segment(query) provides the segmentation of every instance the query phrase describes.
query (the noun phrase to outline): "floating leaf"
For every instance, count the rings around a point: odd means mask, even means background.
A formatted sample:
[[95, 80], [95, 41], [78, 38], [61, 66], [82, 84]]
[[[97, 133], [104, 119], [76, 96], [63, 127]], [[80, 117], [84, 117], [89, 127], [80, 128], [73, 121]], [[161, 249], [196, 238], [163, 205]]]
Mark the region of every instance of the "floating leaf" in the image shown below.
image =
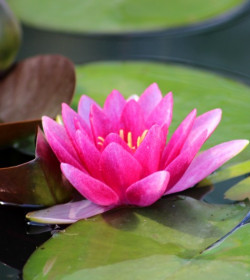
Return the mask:
[[16, 55], [20, 45], [21, 39], [21, 29], [15, 17], [4, 0], [0, 0], [0, 75], [1, 77], [1, 72], [3, 72], [8, 69], [11, 65]]
[[250, 173], [250, 160], [243, 162], [224, 168], [221, 168], [221, 169], [215, 172], [209, 176], [204, 180], [199, 183], [198, 186], [201, 187], [206, 186], [217, 183], [237, 177], [243, 175]]
[[61, 111], [61, 102], [70, 103], [74, 92], [75, 84], [75, 79], [74, 66], [67, 58], [57, 55], [43, 55], [30, 58], [20, 62], [4, 77], [0, 81], [0, 119], [2, 123], [0, 123], [0, 145], [6, 144], [21, 137], [26, 136], [31, 133], [34, 133], [42, 115], [46, 115], [54, 117]]
[[240, 229], [241, 227], [245, 226], [245, 225], [250, 223], [250, 210], [247, 215], [244, 217], [242, 221], [231, 230], [218, 240], [205, 249], [203, 252], [205, 251], [205, 252], [209, 250], [213, 249], [218, 246], [222, 244], [224, 241], [225, 240], [236, 231]]
[[225, 198], [228, 199], [232, 200], [241, 201], [247, 199], [249, 199], [250, 201], [250, 177], [247, 178], [241, 181], [237, 184], [228, 190], [225, 194]]
[[177, 271], [171, 275], [171, 277], [165, 279], [183, 280], [187, 280], [192, 279], [196, 280], [201, 279], [208, 280], [212, 278], [217, 279], [225, 279], [229, 280], [240, 279], [245, 280], [249, 279], [250, 264], [250, 260], [249, 229], [249, 225], [241, 228], [228, 237], [220, 246], [212, 250], [202, 254], [192, 260], [184, 265]]
[[[190, 260], [195, 257], [209, 245], [225, 234], [232, 228], [244, 217], [248, 210], [246, 205], [211, 205], [186, 197], [162, 199], [148, 208], [129, 208], [113, 210], [87, 220], [79, 221], [65, 230], [55, 235], [35, 252], [25, 265], [23, 274], [24, 280], [35, 279], [64, 279], [70, 280], [83, 279], [102, 280], [114, 278], [124, 279], [168, 279], [190, 264]], [[194, 260], [194, 267], [201, 263], [203, 268], [207, 261], [201, 258], [200, 260]], [[218, 257], [217, 270], [211, 272], [210, 277], [220, 275]], [[235, 269], [245, 265], [244, 260]], [[249, 258], [249, 250], [247, 255], [242, 255], [245, 259]], [[229, 275], [231, 270], [229, 264], [227, 264]], [[249, 262], [247, 268], [249, 269]]]
[[0, 200], [5, 202], [17, 204], [27, 204], [47, 206], [66, 201], [70, 199], [71, 192], [71, 188], [67, 187], [60, 171], [60, 165], [41, 132], [39, 129], [37, 140], [37, 145], [36, 158], [33, 160], [17, 166], [6, 168], [0, 168]]
[[205, 6], [202, 1], [196, 0], [178, 0], [174, 1], [158, 0], [156, 5], [155, 1], [146, 0], [148, 1], [140, 0], [135, 1], [129, 0], [118, 1], [116, 0], [103, 1], [97, 0], [86, 1], [78, 0], [71, 1], [63, 0], [56, 0], [52, 1], [46, 0], [42, 1], [36, 0], [8, 0], [9, 4], [17, 15], [24, 23], [41, 28], [71, 32], [100, 33], [112, 33], [140, 31], [152, 31], [175, 27], [191, 25], [204, 21], [213, 19], [224, 13], [233, 13], [233, 9], [247, 1], [241, 0], [222, 0], [214, 2], [213, 0], [207, 0]]
[[[249, 226], [244, 226], [239, 229], [232, 234], [222, 243], [218, 246], [208, 251], [206, 251], [196, 260], [203, 259], [206, 263], [205, 267], [207, 272], [210, 276], [214, 275], [219, 276], [215, 279], [234, 279], [237, 277], [240, 279], [249, 279], [250, 263], [250, 257], [249, 230]], [[201, 272], [203, 269], [198, 268], [197, 271]], [[195, 274], [194, 270], [192, 274]], [[218, 275], [217, 271], [220, 273]], [[221, 267], [218, 266], [221, 265]]]
[[[175, 107], [174, 105], [173, 123], [171, 127], [170, 135], [189, 112], [194, 108], [198, 108], [199, 115], [212, 109], [220, 107], [223, 111], [222, 121], [210, 139], [204, 146], [204, 150], [217, 144], [233, 138], [240, 139], [244, 139], [250, 134], [249, 117], [249, 108], [250, 100], [249, 87], [240, 83], [203, 70], [169, 64], [146, 62], [103, 62], [99, 63], [93, 63], [82, 66], [76, 67], [77, 77], [77, 93], [73, 100], [73, 106], [75, 109], [81, 94], [86, 94], [90, 96], [101, 104], [103, 103], [107, 95], [114, 89], [118, 90], [127, 97], [136, 93], [142, 93], [147, 86], [154, 82], [158, 84], [164, 94], [170, 91], [174, 92]], [[245, 151], [235, 158], [233, 161], [240, 161], [249, 160], [250, 154], [249, 146]]]

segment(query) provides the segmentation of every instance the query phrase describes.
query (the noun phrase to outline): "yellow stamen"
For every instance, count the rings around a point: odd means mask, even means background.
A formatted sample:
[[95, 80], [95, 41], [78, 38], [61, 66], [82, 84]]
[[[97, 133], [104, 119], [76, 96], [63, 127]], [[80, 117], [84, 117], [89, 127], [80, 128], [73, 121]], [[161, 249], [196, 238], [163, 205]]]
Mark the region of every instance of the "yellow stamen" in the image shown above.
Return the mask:
[[102, 142], [104, 142], [104, 138], [100, 136], [98, 136], [97, 139], [101, 141], [100, 142], [104, 143]]
[[99, 145], [103, 146], [103, 142], [97, 142], [97, 145]]
[[140, 135], [137, 139], [137, 149], [141, 143], [141, 139]]
[[56, 122], [61, 125], [63, 125], [62, 115], [61, 117], [61, 115], [57, 115], [56, 118]]
[[149, 130], [145, 130], [142, 134], [142, 135], [137, 138], [137, 149], [139, 147], [142, 142], [145, 138], [148, 131]]
[[130, 132], [128, 132], [127, 137], [127, 142], [128, 146], [132, 149], [133, 148], [132, 139], [132, 133]]
[[97, 145], [99, 145], [103, 146], [104, 140], [104, 138], [100, 136], [99, 136], [96, 138], [100, 141], [97, 142]]
[[136, 146], [133, 146], [132, 137], [132, 132], [128, 132], [127, 135], [127, 141], [124, 140], [124, 130], [122, 129], [119, 130], [119, 135], [121, 138], [121, 139], [125, 141], [130, 148], [134, 150], [139, 147], [142, 142], [145, 138], [147, 134], [148, 130], [145, 130], [142, 134], [142, 135], [137, 138]]
[[125, 130], [121, 129], [119, 131], [119, 136], [120, 136], [123, 141], [124, 139], [124, 131]]

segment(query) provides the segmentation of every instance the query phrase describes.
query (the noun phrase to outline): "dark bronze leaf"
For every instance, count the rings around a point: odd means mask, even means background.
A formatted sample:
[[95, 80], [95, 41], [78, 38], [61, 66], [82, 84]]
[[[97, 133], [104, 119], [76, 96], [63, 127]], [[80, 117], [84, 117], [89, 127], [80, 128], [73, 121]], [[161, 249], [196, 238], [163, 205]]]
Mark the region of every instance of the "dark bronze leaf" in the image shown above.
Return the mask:
[[71, 197], [71, 188], [62, 175], [60, 168], [60, 164], [51, 149], [44, 137], [40, 129], [38, 131], [36, 147], [36, 155], [35, 159], [20, 165], [0, 169], [0, 200], [8, 203], [36, 205], [46, 206], [51, 205], [69, 200]]
[[42, 55], [29, 58], [16, 64], [10, 72], [5, 77], [0, 80], [0, 145], [8, 144], [12, 141], [35, 132], [36, 125], [40, 122], [41, 116], [46, 115], [54, 117], [61, 112], [61, 102], [70, 103], [75, 89], [75, 76], [74, 65], [65, 57], [58, 55]]

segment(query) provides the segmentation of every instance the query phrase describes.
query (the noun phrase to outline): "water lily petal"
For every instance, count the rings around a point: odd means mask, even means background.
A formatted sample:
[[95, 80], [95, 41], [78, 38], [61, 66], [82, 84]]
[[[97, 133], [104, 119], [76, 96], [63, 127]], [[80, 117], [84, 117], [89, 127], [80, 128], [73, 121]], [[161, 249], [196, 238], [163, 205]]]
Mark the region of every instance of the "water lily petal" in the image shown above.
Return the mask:
[[193, 109], [188, 115], [182, 122], [177, 129], [176, 129], [167, 145], [163, 153], [162, 160], [162, 167], [164, 168], [178, 156], [190, 132], [192, 128], [196, 115], [196, 109]]
[[121, 114], [126, 103], [126, 101], [119, 91], [115, 90], [113, 90], [108, 96], [104, 104], [104, 110], [105, 114], [109, 117], [110, 121], [116, 124], [116, 128], [114, 128], [114, 132], [115, 131], [119, 128], [117, 126], [121, 116]]
[[26, 216], [26, 218], [32, 221], [40, 223], [51, 224], [70, 224], [82, 219], [85, 219], [108, 211], [115, 206], [102, 206], [95, 204], [88, 200], [82, 200], [75, 202], [71, 202], [64, 204], [57, 205], [43, 210], [33, 211], [35, 212], [29, 212]]
[[135, 147], [137, 140], [137, 139], [143, 132], [146, 128], [143, 113], [141, 108], [138, 103], [134, 100], [133, 99], [129, 101], [128, 101], [124, 107], [121, 117], [121, 119], [120, 123], [121, 127], [124, 131], [124, 136], [126, 140], [127, 138], [128, 131], [132, 133], [132, 142]]
[[167, 171], [171, 174], [169, 183], [167, 189], [167, 191], [175, 185], [183, 175], [198, 152], [202, 146], [205, 140], [207, 135], [207, 131], [203, 131], [203, 133], [197, 136], [194, 140], [192, 144], [178, 155], [165, 169]]
[[100, 151], [96, 148], [95, 144], [91, 141], [89, 139], [86, 134], [84, 136], [84, 132], [80, 130], [77, 130], [75, 137], [76, 144], [79, 156], [87, 170], [92, 176], [98, 179], [102, 178], [101, 177], [99, 169], [95, 167], [99, 166], [100, 155]]
[[[65, 128], [72, 142], [75, 144], [75, 136], [76, 130], [80, 128], [86, 132], [89, 138], [92, 138], [92, 134], [89, 125], [81, 118], [79, 114], [78, 114], [71, 108], [65, 103], [63, 103], [62, 106], [62, 117]], [[75, 125], [78, 123], [78, 126]]]
[[207, 135], [206, 140], [209, 138], [216, 128], [220, 122], [222, 116], [222, 112], [221, 109], [214, 109], [203, 114], [196, 118], [191, 131], [183, 147], [183, 149], [190, 145], [190, 144], [193, 140], [194, 137], [197, 137], [197, 135], [203, 133], [203, 131], [207, 130]]
[[90, 121], [92, 130], [97, 144], [98, 140], [98, 136], [99, 137], [105, 138], [107, 134], [108, 134], [113, 131], [111, 131], [112, 125], [110, 122], [108, 117], [98, 105], [97, 107], [94, 103], [94, 105], [92, 105], [90, 113]]
[[114, 133], [111, 133], [107, 135], [103, 144], [103, 149], [105, 149], [109, 144], [113, 142], [118, 144], [122, 146], [122, 148], [123, 148], [130, 153], [132, 153], [132, 150], [118, 134]]
[[48, 117], [43, 117], [42, 120], [43, 127], [46, 138], [50, 145], [53, 151], [59, 160], [61, 162], [65, 162], [71, 164], [76, 167], [82, 169], [80, 170], [85, 170], [81, 164], [78, 156], [74, 148], [72, 143], [68, 137], [64, 127]]
[[74, 167], [68, 164], [64, 163], [61, 164], [61, 169], [63, 173], [65, 176], [74, 187], [85, 197], [94, 203], [104, 206], [114, 205], [118, 203], [119, 202], [119, 198], [115, 191], [113, 190], [108, 186], [102, 182], [94, 178]]
[[137, 149], [134, 154], [134, 156], [141, 164], [144, 170], [143, 176], [145, 176], [158, 170], [161, 157], [166, 141], [166, 135], [161, 127], [157, 125], [155, 125], [151, 127], [147, 133], [145, 138]]
[[110, 143], [105, 149], [102, 154], [100, 161], [100, 167], [104, 181], [111, 187], [121, 196], [122, 196], [126, 188], [132, 184], [140, 179], [142, 168], [139, 162], [128, 152], [124, 149], [119, 144], [115, 143]]
[[140, 106], [144, 114], [144, 118], [147, 119], [149, 115], [152, 111], [162, 99], [162, 95], [160, 90], [157, 84], [155, 83], [153, 83], [146, 89], [140, 97], [138, 101], [138, 103]]
[[172, 120], [173, 102], [173, 96], [171, 92], [165, 96], [153, 110], [146, 121], [147, 128], [148, 127], [150, 127], [155, 124], [162, 125], [166, 124], [168, 128]]
[[133, 184], [126, 190], [126, 197], [129, 204], [140, 206], [142, 207], [151, 205], [152, 204], [160, 198], [164, 193], [166, 189], [169, 179], [170, 176], [168, 172], [164, 171], [159, 171], [152, 174]]
[[78, 108], [78, 113], [81, 117], [89, 126], [90, 128], [90, 120], [89, 122], [91, 107], [94, 103], [95, 105], [96, 106], [100, 108], [98, 104], [92, 99], [89, 97], [85, 95], [82, 95], [79, 101]]
[[168, 194], [181, 191], [191, 187], [209, 175], [230, 159], [235, 156], [239, 153], [248, 145], [249, 141], [245, 140], [234, 140], [232, 141], [226, 142], [213, 147], [203, 152], [194, 159], [187, 170], [181, 178], [173, 187], [165, 193]]

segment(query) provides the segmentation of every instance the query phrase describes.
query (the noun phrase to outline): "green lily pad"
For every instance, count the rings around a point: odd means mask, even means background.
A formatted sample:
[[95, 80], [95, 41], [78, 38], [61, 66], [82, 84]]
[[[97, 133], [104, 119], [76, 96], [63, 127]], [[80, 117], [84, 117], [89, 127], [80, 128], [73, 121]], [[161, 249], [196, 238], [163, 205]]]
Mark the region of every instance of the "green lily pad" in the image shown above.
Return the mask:
[[[77, 67], [77, 92], [73, 100], [73, 107], [76, 108], [81, 94], [87, 94], [102, 104], [109, 93], [114, 89], [118, 90], [127, 97], [133, 94], [141, 94], [152, 82], [157, 82], [160, 88], [164, 94], [170, 91], [174, 93], [174, 111], [170, 134], [172, 133], [177, 126], [193, 108], [197, 108], [199, 114], [212, 109], [220, 107], [223, 111], [223, 115], [221, 123], [207, 143], [204, 145], [204, 149], [229, 140], [236, 139], [244, 139], [250, 136], [249, 114], [250, 94], [250, 88], [242, 83], [232, 80], [204, 70], [170, 64], [147, 62], [99, 62]], [[250, 154], [249, 147], [233, 160], [235, 162], [249, 160]]]
[[170, 278], [165, 279], [178, 280], [201, 279], [208, 280], [212, 277], [215, 279], [228, 279], [226, 280], [235, 279], [241, 279], [245, 280], [249, 279], [250, 265], [250, 259], [249, 230], [249, 226], [244, 226], [235, 232], [231, 235], [218, 247], [199, 256], [195, 258], [185, 265], [182, 266], [179, 270], [172, 274]]
[[241, 200], [249, 199], [250, 201], [250, 177], [247, 178], [241, 181], [237, 184], [231, 188], [225, 193], [225, 197], [226, 199], [242, 201]]
[[222, 168], [219, 170], [215, 172], [206, 178], [198, 184], [198, 187], [201, 187], [210, 185], [221, 182], [227, 180], [250, 173], [250, 160], [247, 161], [232, 165], [226, 168]]
[[168, 28], [191, 25], [212, 19], [226, 13], [232, 12], [233, 9], [247, 1], [241, 0], [222, 0], [218, 1], [212, 0], [207, 0], [205, 6], [203, 1], [195, 0], [177, 0], [173, 1], [159, 0], [157, 2], [150, 0], [124, 0], [120, 1], [114, 0], [105, 1], [97, 0], [86, 1], [78, 0], [74, 0], [70, 1], [66, 0], [46, 0], [42, 1], [36, 0], [8, 0], [8, 2], [15, 13], [24, 23], [41, 28], [63, 31], [73, 32], [96, 33], [111, 33], [160, 30]]
[[[184, 279], [177, 276], [186, 267], [191, 266], [193, 275], [198, 275], [195, 268], [201, 264], [204, 268], [209, 263], [211, 274], [216, 279], [223, 279], [216, 276], [226, 273], [231, 277], [231, 272], [239, 271], [243, 267], [242, 273], [250, 269], [249, 262], [244, 262], [249, 259], [249, 250], [237, 251], [238, 265], [233, 257], [234, 247], [231, 252], [229, 247], [224, 248], [231, 253], [225, 256], [220, 251], [218, 256], [213, 256], [212, 252], [200, 255], [201, 251], [225, 234], [232, 228], [244, 217], [248, 210], [247, 204], [233, 205], [210, 205], [188, 197], [162, 199], [152, 206], [145, 208], [127, 208], [114, 210], [87, 220], [83, 220], [54, 235], [34, 253], [25, 265], [23, 273], [24, 280], [35, 279], [62, 279], [66, 280], [87, 279], [117, 279], [160, 279]], [[226, 271], [220, 269], [220, 264], [225, 264]], [[246, 238], [246, 231], [241, 237]], [[171, 278], [174, 274], [177, 278]], [[242, 233], [241, 229], [237, 234]], [[196, 277], [195, 279], [204, 279]]]

